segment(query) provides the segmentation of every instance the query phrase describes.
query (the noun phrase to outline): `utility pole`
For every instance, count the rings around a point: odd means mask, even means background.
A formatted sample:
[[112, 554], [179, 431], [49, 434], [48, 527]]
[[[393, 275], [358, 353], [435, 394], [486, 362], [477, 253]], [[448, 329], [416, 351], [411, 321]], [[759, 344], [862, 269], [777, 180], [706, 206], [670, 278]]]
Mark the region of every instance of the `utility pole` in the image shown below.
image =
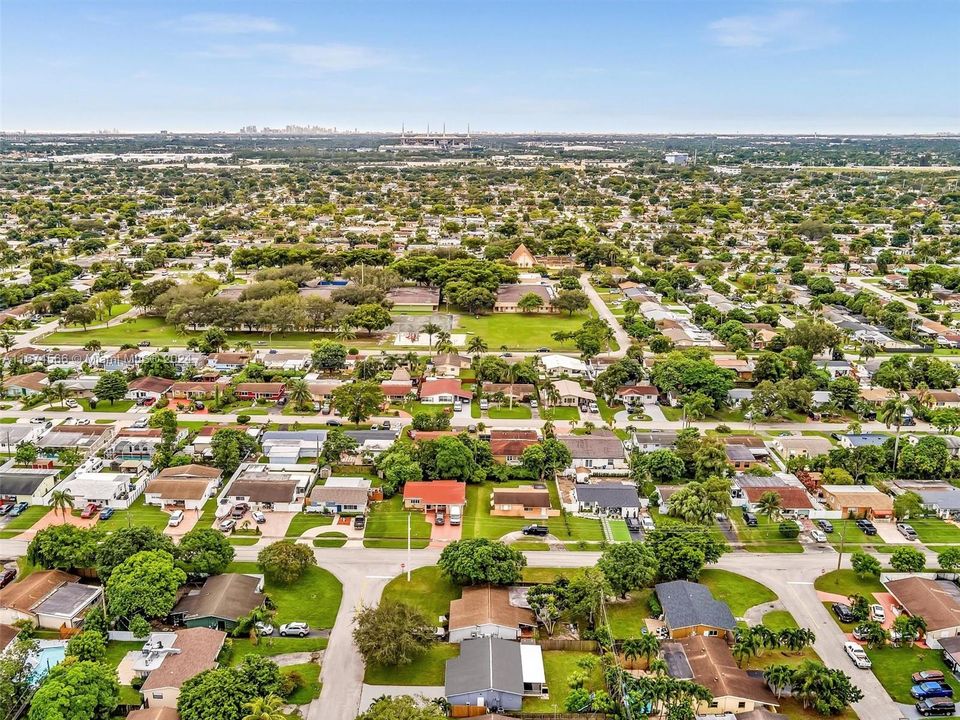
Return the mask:
[[838, 556], [837, 570], [840, 570], [841, 566], [842, 558], [844, 550], [844, 545], [846, 528], [849, 521], [849, 518], [843, 520], [843, 527], [841, 535], [841, 541]]
[[411, 516], [408, 512], [407, 517], [407, 581], [411, 582]]

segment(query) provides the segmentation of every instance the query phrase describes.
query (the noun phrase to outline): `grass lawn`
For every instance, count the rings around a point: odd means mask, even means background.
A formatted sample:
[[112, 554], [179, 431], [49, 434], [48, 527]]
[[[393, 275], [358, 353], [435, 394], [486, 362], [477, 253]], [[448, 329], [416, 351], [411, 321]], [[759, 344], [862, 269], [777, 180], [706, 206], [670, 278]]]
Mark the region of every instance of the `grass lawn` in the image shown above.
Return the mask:
[[835, 549], [839, 550], [841, 543], [841, 538], [846, 551], [852, 545], [883, 545], [884, 541], [878, 535], [868, 536], [857, 526], [855, 520], [844, 519], [844, 520], [832, 521], [835, 531], [827, 536], [828, 540]]
[[540, 412], [540, 416], [543, 420], [554, 421], [577, 421], [580, 419], [579, 410], [575, 407], [555, 406], [557, 407], [543, 408]]
[[597, 402], [600, 414], [604, 421], [608, 423], [612, 423], [614, 418], [615, 413], [623, 409], [622, 405], [615, 408], [610, 408], [602, 398], [598, 398]]
[[614, 541], [621, 542], [627, 542], [631, 541], [631, 537], [625, 521], [613, 519], [608, 522], [611, 532]]
[[260, 536], [240, 536], [232, 535], [227, 538], [229, 543], [236, 546], [251, 546], [256, 544], [261, 539]]
[[739, 512], [732, 512], [729, 516], [736, 527], [737, 534], [746, 549], [751, 552], [768, 553], [803, 553], [803, 547], [797, 538], [785, 538], [780, 535], [778, 528], [779, 522], [770, 520], [765, 516], [757, 516], [758, 527], [747, 527], [742, 516]]
[[373, 505], [366, 522], [364, 538], [369, 539], [387, 539], [406, 542], [408, 516], [410, 520], [410, 530], [411, 538], [418, 539], [430, 539], [431, 526], [425, 520], [425, 514], [417, 512], [409, 512], [403, 509], [403, 499], [400, 494]]
[[935, 518], [930, 518], [926, 519], [912, 519], [908, 521], [917, 533], [922, 543], [960, 543], [960, 530], [957, 526]]
[[530, 419], [532, 416], [531, 409], [526, 405], [516, 405], [512, 408], [507, 406], [499, 407], [491, 407], [488, 411], [488, 416], [492, 419]]
[[135, 405], [135, 401], [131, 400], [118, 400], [112, 404], [106, 400], [100, 400], [95, 408], [91, 408], [89, 399], [84, 398], [78, 398], [77, 402], [85, 412], [125, 412]]
[[155, 505], [146, 505], [143, 494], [127, 510], [118, 510], [107, 520], [98, 522], [98, 527], [107, 530], [114, 530], [129, 526], [145, 526], [160, 530], [166, 528], [170, 515]]
[[479, 335], [485, 340], [492, 352], [504, 346], [511, 350], [535, 350], [541, 347], [547, 347], [553, 350], [576, 350], [572, 341], [557, 342], [550, 336], [555, 332], [568, 332], [578, 330], [586, 319], [593, 316], [592, 310], [588, 313], [576, 313], [572, 318], [564, 314], [534, 314], [528, 315], [508, 313], [486, 315], [478, 317], [464, 314], [459, 316], [459, 330]]
[[860, 578], [852, 570], [846, 569], [832, 571], [819, 576], [814, 583], [815, 590], [847, 596], [857, 593], [862, 594], [869, 599], [873, 593], [885, 592], [885, 589], [877, 577]]
[[41, 518], [49, 512], [51, 508], [47, 506], [37, 505], [32, 505], [17, 517], [10, 519], [3, 529], [6, 531], [22, 531], [30, 528]]
[[561, 540], [571, 540], [593, 542], [600, 542], [604, 540], [602, 528], [599, 520], [578, 517], [568, 514], [558, 517], [550, 518], [547, 523], [550, 533]]
[[127, 642], [111, 641], [107, 643], [106, 652], [103, 662], [112, 669], [116, 669], [127, 653], [131, 651], [141, 651], [144, 641], [133, 641]]
[[799, 627], [792, 615], [789, 611], [781, 610], [776, 610], [765, 613], [762, 618], [762, 624], [767, 627], [775, 631], [783, 630], [788, 628], [793, 629]]
[[550, 547], [548, 543], [544, 542], [530, 541], [520, 541], [511, 543], [511, 547], [517, 550], [526, 552], [527, 551], [549, 551]]
[[608, 621], [613, 638], [618, 639], [636, 638], [645, 631], [645, 619], [651, 617], [649, 605], [649, 599], [652, 594], [652, 588], [631, 592], [627, 601], [617, 600], [606, 605]]
[[401, 666], [386, 666], [370, 665], [366, 667], [364, 678], [365, 683], [376, 685], [444, 685], [445, 661], [459, 655], [459, 644], [439, 642], [431, 646], [426, 653], [409, 664]]
[[571, 579], [577, 576], [582, 572], [582, 568], [559, 568], [537, 567], [525, 567], [522, 571], [521, 581], [529, 583], [541, 583], [548, 584], [553, 582], [559, 577], [564, 577]]
[[873, 665], [872, 669], [877, 678], [896, 703], [914, 703], [909, 691], [912, 685], [911, 674], [919, 670], [930, 669], [943, 671], [947, 681], [954, 690], [955, 695], [960, 694], [960, 683], [953, 676], [943, 661], [940, 651], [917, 647], [887, 647], [877, 650], [866, 649], [867, 654]]
[[571, 675], [581, 670], [577, 662], [589, 657], [595, 661], [584, 687], [588, 690], [604, 689], [603, 676], [599, 661], [599, 657], [591, 653], [566, 651], [547, 651], [542, 654], [546, 679], [550, 689], [550, 699], [523, 698], [523, 712], [546, 713], [563, 712], [567, 698], [571, 691], [567, 681]]
[[[274, 625], [297, 621], [307, 622], [313, 628], [332, 628], [338, 611], [342, 595], [342, 585], [329, 571], [314, 566], [309, 568], [299, 580], [289, 585], [279, 585], [268, 578], [265, 583], [265, 591], [277, 608], [273, 621]], [[256, 562], [233, 562], [228, 568], [228, 572], [253, 573], [262, 573]]]
[[281, 674], [286, 675], [297, 673], [303, 679], [304, 685], [296, 690], [284, 700], [287, 704], [303, 705], [308, 703], [319, 696], [322, 688], [319, 679], [321, 668], [320, 663], [307, 663], [281, 667]]
[[497, 539], [506, 534], [517, 531], [530, 523], [522, 518], [491, 516], [489, 512], [493, 486], [489, 484], [468, 485], [466, 489], [466, 504], [462, 521], [462, 538], [480, 538]]
[[436, 565], [417, 569], [411, 572], [411, 581], [407, 581], [405, 573], [391, 580], [384, 589], [382, 599], [403, 602], [422, 610], [429, 620], [434, 623], [440, 615], [448, 615], [450, 602], [461, 597], [461, 589], [444, 576]]
[[307, 530], [315, 527], [332, 525], [333, 519], [333, 515], [326, 515], [322, 513], [312, 513], [300, 512], [294, 516], [286, 532], [286, 537], [298, 537]]
[[744, 576], [724, 570], [714, 569], [707, 569], [702, 572], [699, 581], [710, 589], [714, 597], [727, 603], [735, 617], [741, 617], [748, 608], [777, 599], [777, 595], [764, 585]]
[[[363, 545], [365, 548], [378, 549], [407, 549], [407, 541], [395, 539], [375, 539], [363, 539]], [[410, 546], [413, 549], [424, 549], [428, 547], [429, 543], [429, 539], [411, 539]]]
[[246, 655], [254, 655], [268, 657], [294, 652], [313, 652], [325, 649], [328, 643], [328, 639], [309, 637], [305, 638], [281, 637], [275, 635], [270, 637], [263, 637], [255, 644], [248, 638], [232, 638], [233, 650], [230, 658], [229, 665], [234, 666], [240, 664]]
[[343, 533], [337, 532], [323, 532], [313, 540], [313, 547], [332, 547], [336, 548], [343, 547], [347, 541], [347, 537]]

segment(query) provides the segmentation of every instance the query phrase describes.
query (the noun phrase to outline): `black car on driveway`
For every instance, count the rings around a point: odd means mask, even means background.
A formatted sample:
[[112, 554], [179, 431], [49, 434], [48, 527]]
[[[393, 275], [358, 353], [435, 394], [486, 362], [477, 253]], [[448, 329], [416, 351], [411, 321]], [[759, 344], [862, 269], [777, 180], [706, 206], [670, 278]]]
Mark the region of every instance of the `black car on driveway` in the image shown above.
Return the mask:
[[840, 621], [844, 623], [852, 623], [856, 621], [856, 617], [853, 612], [851, 607], [846, 604], [837, 602], [832, 604], [832, 610]]

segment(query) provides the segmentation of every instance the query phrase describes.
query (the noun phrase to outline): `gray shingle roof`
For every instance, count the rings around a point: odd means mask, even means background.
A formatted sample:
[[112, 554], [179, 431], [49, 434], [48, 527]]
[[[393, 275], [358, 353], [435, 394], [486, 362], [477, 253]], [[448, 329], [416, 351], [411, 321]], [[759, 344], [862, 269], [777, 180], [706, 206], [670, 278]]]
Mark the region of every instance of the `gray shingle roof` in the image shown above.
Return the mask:
[[640, 500], [635, 486], [612, 482], [583, 485], [577, 485], [575, 489], [577, 500], [583, 503], [591, 504], [595, 503], [604, 508], [634, 508], [640, 506]]
[[491, 637], [464, 640], [460, 646], [460, 656], [446, 661], [445, 673], [445, 696], [450, 696], [496, 689], [502, 692], [523, 695], [521, 652], [519, 643]]
[[709, 588], [700, 584], [682, 580], [657, 584], [655, 591], [664, 613], [664, 620], [669, 629], [685, 628], [699, 625], [730, 630], [736, 628], [736, 623], [727, 603], [714, 599]]

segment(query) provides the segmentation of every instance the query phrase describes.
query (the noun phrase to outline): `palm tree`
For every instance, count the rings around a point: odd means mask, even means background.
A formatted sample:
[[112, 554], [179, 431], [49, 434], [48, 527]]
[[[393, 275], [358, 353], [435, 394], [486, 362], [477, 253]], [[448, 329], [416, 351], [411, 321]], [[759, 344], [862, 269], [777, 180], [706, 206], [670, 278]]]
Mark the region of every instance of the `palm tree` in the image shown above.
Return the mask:
[[713, 409], [713, 404], [711, 398], [702, 393], [696, 392], [692, 394], [684, 396], [680, 403], [683, 410], [683, 424], [686, 428], [690, 420], [698, 420], [703, 418], [709, 411]]
[[4, 349], [8, 354], [15, 343], [15, 339], [8, 332], [4, 332], [0, 337], [0, 344]]
[[482, 337], [478, 336], [475, 336], [470, 339], [467, 348], [468, 353], [472, 355], [477, 356], [487, 352], [488, 346]]
[[243, 708], [247, 713], [242, 720], [283, 720], [287, 717], [281, 710], [283, 702], [280, 698], [274, 695], [270, 695], [265, 697], [258, 697], [244, 704]]
[[54, 490], [51, 494], [50, 499], [50, 503], [55, 511], [59, 510], [63, 521], [65, 522], [67, 508], [73, 509], [75, 502], [74, 498], [70, 492], [65, 490]]
[[861, 360], [865, 360], [870, 359], [876, 356], [878, 349], [875, 344], [867, 342], [862, 342], [859, 351], [859, 356]]
[[554, 406], [559, 405], [561, 398], [561, 396], [558, 390], [553, 383], [549, 383], [544, 389], [547, 401], [549, 405]]
[[357, 335], [356, 331], [350, 325], [343, 323], [337, 327], [335, 334], [335, 339], [343, 341], [347, 341], [355, 339]]
[[910, 399], [910, 404], [914, 411], [920, 413], [923, 409], [932, 407], [935, 403], [934, 399], [928, 387], [924, 383], [917, 386], [914, 394]]
[[780, 495], [773, 491], [768, 491], [761, 494], [757, 502], [757, 511], [772, 521], [773, 517], [779, 515], [782, 509], [782, 499]]
[[639, 652], [646, 660], [649, 668], [654, 660], [659, 654], [661, 646], [658, 638], [653, 633], [643, 633], [636, 641]]
[[446, 344], [450, 344], [451, 336], [450, 332], [441, 329], [440, 331], [436, 333], [437, 340], [436, 347]]
[[780, 664], [770, 666], [764, 671], [763, 676], [764, 679], [776, 695], [779, 700], [784, 690], [793, 683], [794, 670], [789, 666]]
[[62, 406], [68, 394], [69, 394], [65, 384], [62, 382], [57, 382], [49, 388], [48, 392], [54, 397], [58, 399], [61, 406]]
[[894, 397], [887, 400], [881, 407], [878, 413], [878, 418], [888, 429], [892, 426], [896, 427], [894, 454], [894, 473], [896, 473], [897, 467], [899, 445], [901, 428], [906, 409], [906, 404], [900, 397]]
[[809, 708], [811, 704], [817, 700], [824, 681], [830, 676], [826, 666], [808, 659], [795, 668], [792, 680], [792, 694], [802, 702], [804, 708]]
[[313, 399], [307, 382], [298, 378], [289, 380], [286, 387], [287, 396], [296, 409], [302, 409], [308, 406]]
[[429, 322], [420, 327], [420, 334], [428, 334], [428, 347], [433, 347], [433, 336], [442, 330], [441, 326], [433, 322]]
[[778, 642], [794, 653], [798, 653], [808, 646], [813, 644], [816, 638], [815, 633], [807, 628], [784, 628], [778, 633]]
[[544, 423], [542, 430], [545, 439], [550, 439], [555, 437], [555, 426], [552, 421], [548, 421]]

